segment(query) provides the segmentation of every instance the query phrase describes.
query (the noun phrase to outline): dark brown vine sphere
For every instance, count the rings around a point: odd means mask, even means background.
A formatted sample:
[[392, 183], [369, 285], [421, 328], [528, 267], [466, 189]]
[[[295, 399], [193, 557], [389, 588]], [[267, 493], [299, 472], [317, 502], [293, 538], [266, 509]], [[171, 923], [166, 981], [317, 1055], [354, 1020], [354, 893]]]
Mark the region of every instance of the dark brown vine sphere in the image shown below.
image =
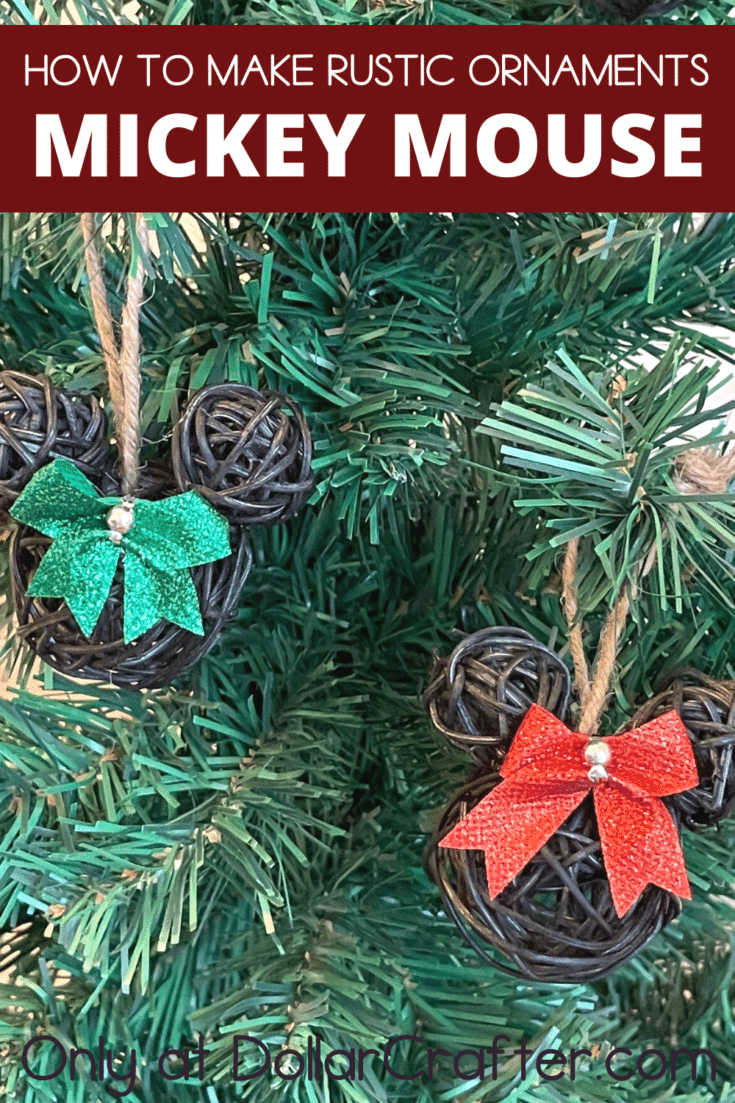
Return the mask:
[[447, 658], [436, 657], [425, 697], [433, 724], [455, 746], [468, 752], [477, 763], [494, 761], [504, 754], [531, 704], [537, 703], [563, 720], [568, 710], [571, 690], [569, 671], [558, 656], [523, 630], [503, 627], [483, 629], [464, 638]]
[[105, 460], [108, 453], [106, 417], [94, 395], [74, 395], [54, 388], [46, 375], [33, 376], [14, 371], [0, 371], [0, 508], [6, 508], [14, 501], [36, 471], [48, 461], [61, 457], [73, 460], [88, 477], [92, 477]]
[[444, 907], [467, 942], [484, 961], [503, 972], [538, 982], [574, 983], [598, 981], [635, 956], [680, 910], [679, 898], [651, 884], [623, 918], [617, 917], [604, 868], [591, 795], [579, 806], [503, 892], [493, 900], [488, 898], [484, 851], [443, 849], [437, 844], [500, 780], [498, 775], [479, 772], [450, 803], [426, 851], [427, 870], [441, 891]]
[[[19, 637], [52, 668], [69, 677], [112, 683], [123, 688], [138, 689], [166, 686], [180, 673], [203, 657], [215, 644], [224, 625], [234, 615], [242, 589], [252, 564], [252, 555], [243, 529], [230, 528], [230, 539], [233, 550], [231, 556], [191, 569], [192, 577], [199, 597], [204, 629], [203, 637], [192, 633], [166, 620], [162, 620], [138, 638], [127, 644], [123, 641], [123, 566], [118, 567], [108, 599], [91, 639], [84, 636], [63, 599], [29, 597], [27, 591], [39, 563], [51, 540], [28, 526], [18, 525], [12, 532], [9, 549], [11, 584]], [[155, 498], [173, 490], [170, 481], [165, 490], [155, 472], [144, 472], [141, 482], [143, 496]], [[106, 494], [119, 494], [119, 487], [108, 473], [98, 474], [97, 479]]]
[[699, 785], [693, 789], [667, 798], [666, 803], [677, 811], [684, 825], [695, 830], [712, 825], [730, 813], [735, 806], [735, 763], [732, 758], [735, 745], [735, 683], [716, 681], [692, 668], [678, 673], [662, 691], [642, 706], [633, 719], [631, 726], [635, 728], [672, 709], [679, 713], [691, 740], [699, 774]]
[[312, 488], [311, 461], [312, 448], [310, 433], [300, 408], [285, 396], [272, 392], [260, 392], [241, 384], [228, 383], [204, 388], [190, 402], [174, 430], [172, 445], [172, 463], [177, 483], [182, 492], [194, 488], [234, 523], [243, 524], [283, 522], [295, 514]]

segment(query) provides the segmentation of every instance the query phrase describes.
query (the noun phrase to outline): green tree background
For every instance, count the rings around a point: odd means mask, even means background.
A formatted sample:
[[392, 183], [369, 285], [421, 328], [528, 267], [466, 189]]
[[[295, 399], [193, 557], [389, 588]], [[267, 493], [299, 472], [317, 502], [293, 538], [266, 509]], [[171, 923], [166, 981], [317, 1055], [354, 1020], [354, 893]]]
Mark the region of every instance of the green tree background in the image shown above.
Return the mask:
[[716, 25], [732, 23], [732, 4], [727, 0], [692, 0], [678, 5], [673, 0], [505, 0], [301, 0], [8, 0], [0, 10], [0, 22], [54, 24], [60, 21], [97, 24], [179, 24], [364, 25], [392, 24], [407, 25], [482, 25], [618, 23], [626, 17], [645, 23]]
[[[139, 1080], [129, 1098], [223, 1103], [238, 1098], [295, 1103], [480, 1100], [732, 1100], [734, 1083], [732, 854], [735, 825], [727, 823], [684, 841], [695, 899], [635, 960], [599, 985], [533, 986], [483, 966], [442, 913], [437, 891], [421, 867], [427, 832], [469, 766], [433, 732], [421, 701], [434, 649], [447, 654], [460, 630], [512, 623], [564, 650], [565, 630], [554, 573], [575, 525], [612, 526], [633, 514], [624, 504], [611, 519], [606, 469], [549, 480], [539, 469], [559, 435], [527, 425], [534, 386], [561, 399], [561, 422], [583, 422], [587, 392], [605, 395], [613, 378], [624, 376], [652, 458], [639, 477], [663, 517], [672, 506], [656, 448], [701, 432], [721, 432], [735, 397], [722, 372], [734, 361], [735, 215], [666, 214], [331, 215], [148, 216], [158, 251], [142, 318], [143, 426], [149, 453], [166, 454], [171, 427], [189, 391], [227, 379], [284, 390], [303, 406], [314, 435], [316, 486], [310, 501], [288, 525], [251, 533], [255, 562], [234, 621], [212, 653], [171, 687], [140, 694], [68, 683], [47, 670], [0, 701], [0, 915], [6, 938], [0, 1076], [9, 1100], [109, 1100], [105, 1087], [86, 1078], [31, 1082], [19, 1066], [21, 1048], [35, 1032], [94, 1049], [100, 1036], [138, 1057]], [[256, 1035], [275, 1051], [319, 1036], [325, 1049], [378, 1046], [394, 1035], [416, 1035], [453, 1053], [503, 1032], [542, 1048], [708, 1046], [718, 1060], [715, 1084], [701, 1065], [695, 1079], [600, 1081], [600, 1061], [584, 1063], [573, 1086], [520, 1078], [517, 1061], [502, 1062], [497, 1081], [462, 1081], [444, 1058], [434, 1080], [394, 1080], [375, 1062], [360, 1083], [232, 1079], [230, 1053], [234, 1033]], [[607, 730], [625, 721], [665, 673], [688, 664], [716, 677], [733, 678], [735, 510], [726, 495], [679, 526], [680, 571], [661, 540], [659, 572], [624, 637]], [[104, 372], [82, 272], [76, 217], [22, 215], [3, 217], [0, 356], [6, 366], [50, 374], [57, 386], [105, 394]], [[201, 1032], [209, 1050], [205, 1082], [167, 1083], [155, 1069], [166, 1048], [193, 1045]], [[594, 575], [594, 544], [582, 542], [582, 599], [593, 632], [613, 598], [614, 586]], [[126, 215], [108, 218], [107, 279], [114, 312], [120, 310]], [[394, 1068], [407, 1077], [423, 1067], [424, 1046], [407, 1040], [395, 1050]], [[28, 656], [10, 635], [5, 660], [19, 682], [29, 677]], [[515, 439], [538, 458], [510, 467], [500, 447]], [[38, 1049], [33, 1068], [54, 1071], [54, 1051]], [[622, 546], [615, 566], [629, 572], [637, 552]]]

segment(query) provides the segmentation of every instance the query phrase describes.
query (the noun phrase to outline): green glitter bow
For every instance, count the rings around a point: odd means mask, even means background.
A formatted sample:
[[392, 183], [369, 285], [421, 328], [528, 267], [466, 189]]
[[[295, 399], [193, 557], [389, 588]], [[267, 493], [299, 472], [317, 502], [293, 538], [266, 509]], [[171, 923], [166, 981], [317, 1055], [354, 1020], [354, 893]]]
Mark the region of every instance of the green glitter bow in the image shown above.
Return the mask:
[[64, 598], [85, 636], [91, 637], [107, 599], [121, 554], [124, 558], [124, 639], [127, 644], [164, 618], [192, 632], [203, 635], [199, 600], [188, 568], [230, 555], [229, 523], [194, 490], [158, 501], [134, 500], [133, 527], [115, 544], [106, 520], [110, 509], [123, 503], [120, 497], [102, 497], [72, 461], [59, 459], [39, 469], [10, 510], [13, 517], [54, 539], [44, 555], [27, 593], [31, 596]]

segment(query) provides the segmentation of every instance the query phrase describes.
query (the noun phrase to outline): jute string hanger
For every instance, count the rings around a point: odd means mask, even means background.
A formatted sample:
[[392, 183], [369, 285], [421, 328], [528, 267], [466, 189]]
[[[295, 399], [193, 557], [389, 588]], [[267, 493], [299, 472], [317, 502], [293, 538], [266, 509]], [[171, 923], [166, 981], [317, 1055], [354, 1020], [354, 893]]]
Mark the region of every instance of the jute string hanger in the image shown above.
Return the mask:
[[94, 213], [85, 213], [80, 216], [84, 243], [85, 261], [95, 322], [100, 339], [107, 374], [120, 462], [122, 495], [124, 500], [133, 501], [138, 485], [141, 442], [140, 425], [140, 344], [139, 321], [144, 289], [148, 248], [148, 228], [142, 212], [135, 215], [135, 232], [139, 248], [137, 261], [126, 280], [126, 298], [122, 313], [119, 343], [109, 305], [100, 257], [96, 244], [97, 230]]
[[[583, 622], [578, 617], [578, 604], [576, 582], [579, 546], [579, 537], [568, 541], [562, 571], [562, 603], [569, 630], [569, 643], [575, 675], [575, 682], [581, 708], [579, 732], [592, 738], [596, 736], [614, 672], [618, 646], [632, 602], [635, 598], [639, 584], [651, 571], [656, 561], [657, 547], [652, 544], [634, 579], [625, 580], [618, 599], [608, 615], [600, 634], [592, 677], [588, 667], [583, 644]], [[721, 454], [708, 447], [684, 450], [674, 461], [675, 474], [674, 482], [680, 492], [687, 494], [725, 493], [735, 474], [735, 449], [729, 448]]]
[[[618, 645], [630, 607], [631, 595], [631, 584], [626, 582], [600, 633], [592, 678], [587, 664], [583, 643], [583, 622], [577, 619], [578, 607], [576, 584], [579, 538], [573, 538], [567, 545], [562, 573], [562, 604], [569, 628], [569, 641], [575, 675], [575, 681], [581, 708], [581, 716], [578, 726], [579, 733], [592, 737], [596, 735], [614, 671]], [[649, 555], [641, 573], [641, 578], [651, 569], [654, 559]]]

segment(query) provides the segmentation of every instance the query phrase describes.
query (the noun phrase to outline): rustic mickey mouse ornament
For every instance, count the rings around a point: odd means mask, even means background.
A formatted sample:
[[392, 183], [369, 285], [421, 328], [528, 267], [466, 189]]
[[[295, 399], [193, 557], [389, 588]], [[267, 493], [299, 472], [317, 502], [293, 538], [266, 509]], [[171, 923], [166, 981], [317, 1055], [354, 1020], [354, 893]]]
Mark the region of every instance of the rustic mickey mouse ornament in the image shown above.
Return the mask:
[[[136, 215], [137, 264], [128, 281], [118, 346], [96, 247], [94, 215], [82, 215], [87, 270], [94, 312], [107, 369], [119, 458], [119, 470], [107, 463], [96, 422], [83, 416], [85, 452], [73, 442], [57, 444], [58, 433], [6, 419], [5, 444], [19, 457], [25, 456], [17, 441], [35, 432], [42, 443], [30, 450], [22, 439], [28, 462], [5, 465], [14, 468], [0, 489], [17, 496], [9, 511], [18, 523], [10, 542], [11, 580], [20, 636], [49, 664], [64, 674], [138, 688], [163, 685], [210, 650], [226, 620], [233, 614], [253, 560], [242, 521], [277, 521], [287, 514], [282, 501], [291, 491], [297, 507], [310, 487], [310, 436], [301, 414], [292, 406], [296, 427], [272, 440], [273, 422], [260, 423], [255, 450], [246, 435], [233, 433], [220, 449], [219, 472], [228, 468], [227, 448], [237, 455], [238, 465], [260, 466], [256, 486], [243, 489], [240, 500], [246, 508], [249, 488], [260, 505], [272, 497], [282, 508], [253, 514], [232, 510], [225, 499], [211, 505], [202, 491], [212, 487], [194, 485], [174, 457], [174, 474], [153, 465], [141, 472], [139, 417], [140, 375], [138, 322], [144, 287], [147, 232], [144, 216]], [[288, 400], [232, 385], [227, 388], [231, 406], [256, 403], [270, 409]], [[46, 427], [52, 424], [57, 401], [44, 380], [39, 385], [46, 397]], [[25, 406], [33, 384], [26, 384], [11, 409]], [[207, 388], [194, 399], [194, 407], [202, 406], [202, 396], [219, 388]], [[18, 386], [16, 377], [4, 380], [9, 391]], [[263, 471], [264, 453], [272, 465]], [[274, 468], [279, 477], [268, 481]]]
[[597, 733], [615, 663], [617, 645], [639, 584], [651, 568], [653, 556], [644, 556], [636, 579], [625, 581], [601, 632], [592, 677], [585, 661], [575, 584], [579, 539], [571, 539], [565, 555], [562, 588], [580, 717], [572, 726], [564, 678], [555, 674], [562, 661], [527, 634], [511, 629], [486, 629], [464, 639], [448, 659], [436, 662], [427, 694], [432, 720], [450, 742], [469, 751], [477, 764], [473, 776], [447, 807], [427, 851], [428, 871], [441, 889], [445, 908], [469, 943], [483, 959], [503, 971], [538, 981], [565, 983], [599, 980], [632, 957], [681, 910], [681, 900], [691, 896], [679, 834], [681, 824], [694, 829], [714, 823], [735, 805], [735, 687], [686, 670], [637, 712], [628, 731], [599, 739]]

